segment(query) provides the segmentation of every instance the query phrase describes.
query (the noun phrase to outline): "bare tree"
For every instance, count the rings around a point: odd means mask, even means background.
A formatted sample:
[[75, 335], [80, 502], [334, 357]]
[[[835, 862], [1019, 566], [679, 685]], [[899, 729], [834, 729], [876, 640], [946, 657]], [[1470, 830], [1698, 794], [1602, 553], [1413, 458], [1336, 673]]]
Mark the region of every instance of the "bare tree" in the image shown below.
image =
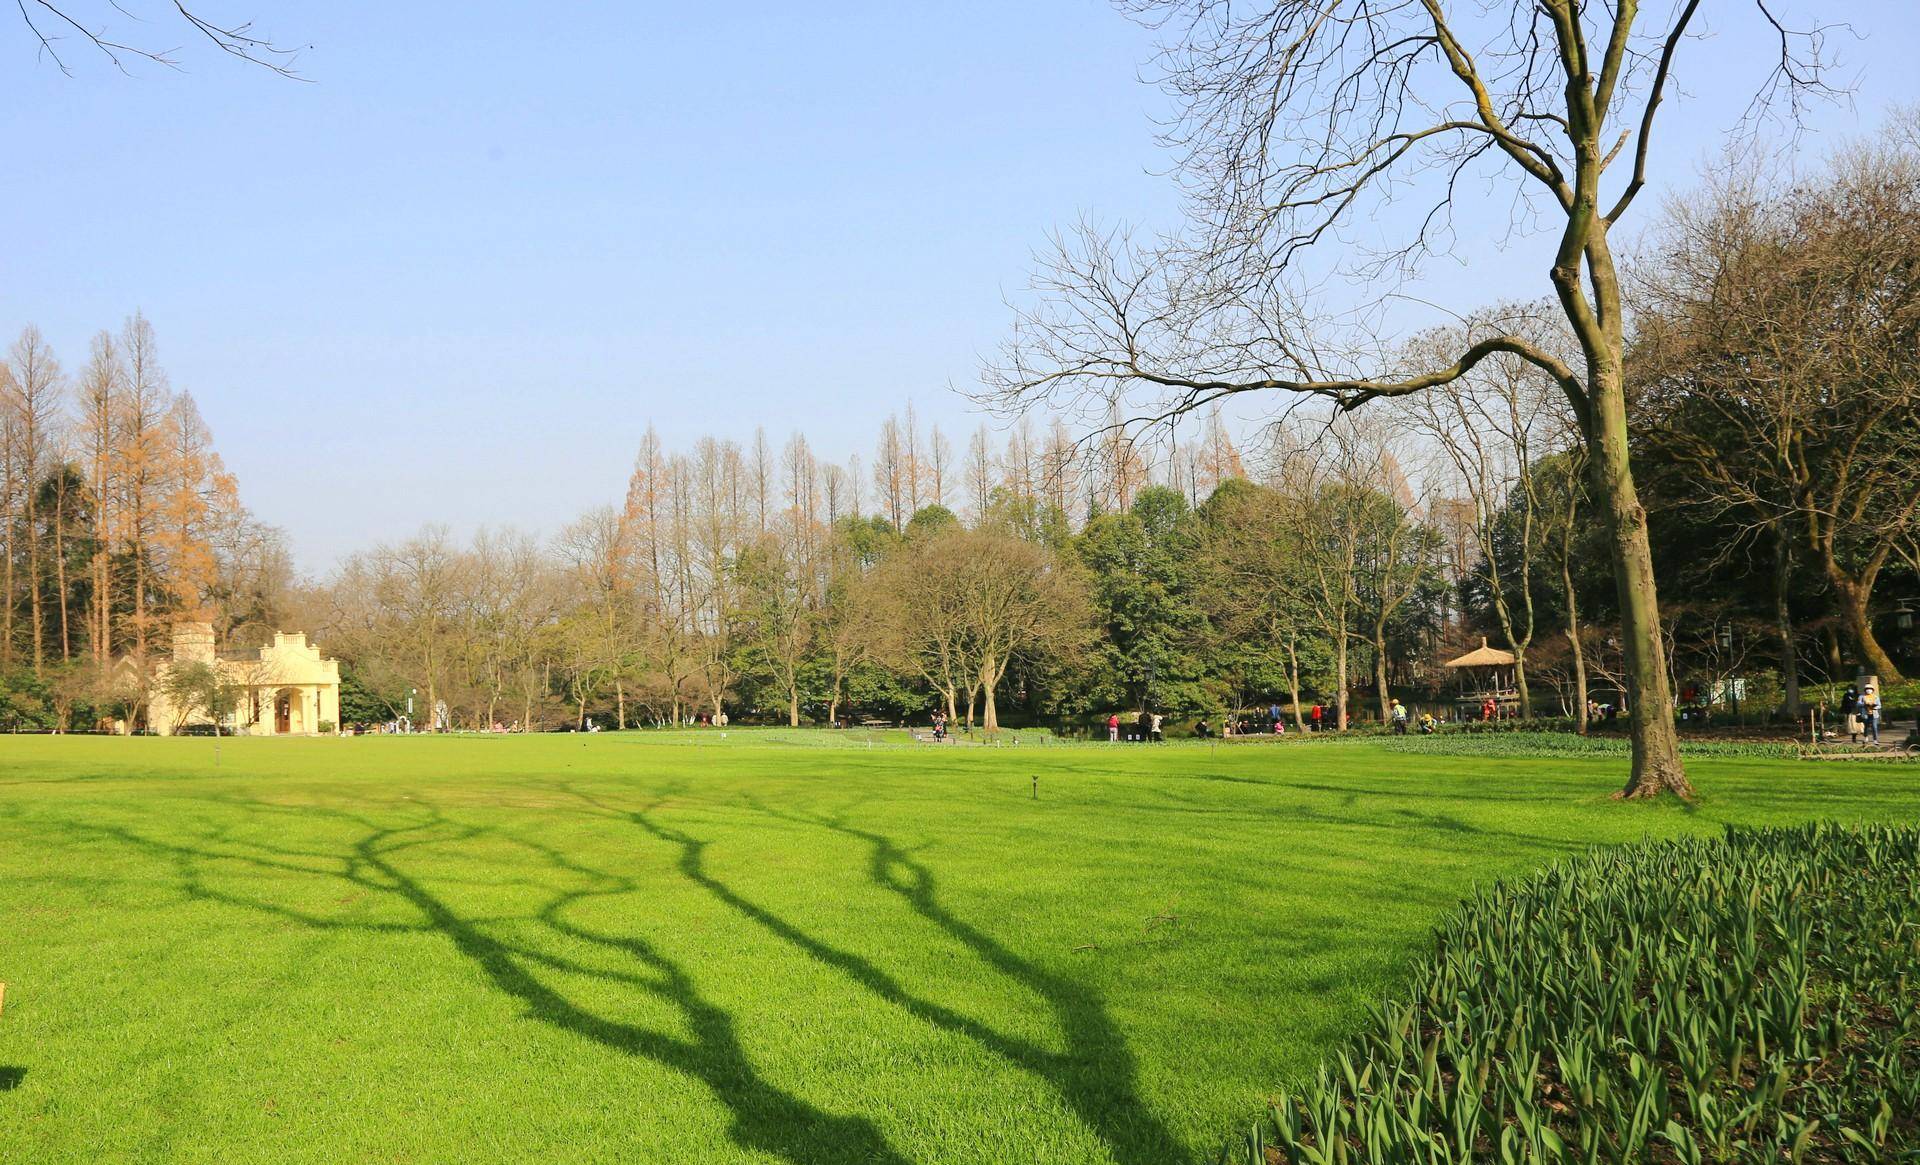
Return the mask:
[[574, 689], [584, 717], [584, 704], [600, 684], [611, 683], [615, 690], [617, 728], [626, 729], [626, 682], [637, 655], [632, 623], [630, 540], [623, 512], [609, 505], [591, 509], [560, 531], [555, 546], [569, 573], [578, 607], [566, 638], [569, 670], [575, 678]]
[[950, 721], [958, 719], [958, 696], [979, 678], [972, 666], [965, 630], [963, 595], [950, 576], [961, 567], [947, 551], [949, 537], [934, 537], [911, 542], [882, 562], [875, 572], [869, 593], [875, 601], [875, 654], [893, 669], [924, 680], [937, 692]]
[[[1525, 659], [1536, 633], [1534, 564], [1546, 559], [1547, 542], [1555, 529], [1539, 472], [1542, 459], [1578, 441], [1558, 386], [1535, 366], [1506, 354], [1488, 359], [1455, 381], [1448, 392], [1423, 393], [1412, 399], [1407, 415], [1441, 454], [1447, 470], [1447, 489], [1460, 491], [1469, 520], [1472, 560], [1456, 564], [1462, 576], [1478, 575], [1488, 605], [1515, 660], [1515, 676], [1523, 719], [1534, 715]], [[1490, 313], [1505, 330], [1528, 334], [1545, 350], [1554, 347], [1550, 329], [1538, 326], [1539, 312], [1529, 306]], [[1464, 347], [1463, 329], [1445, 329], [1419, 338], [1409, 355], [1412, 362], [1432, 364], [1436, 353]]]
[[4, 409], [13, 431], [15, 469], [23, 484], [23, 511], [27, 561], [27, 581], [31, 619], [32, 660], [35, 676], [42, 674], [45, 656], [44, 590], [38, 513], [39, 482], [52, 452], [61, 394], [61, 370], [57, 359], [38, 328], [29, 324], [22, 331], [10, 351], [11, 374], [1, 385], [0, 409]]
[[972, 681], [982, 694], [981, 726], [988, 735], [998, 732], [997, 691], [1011, 663], [1020, 656], [1057, 656], [1073, 652], [1089, 638], [1092, 605], [1081, 580], [1047, 548], [1012, 536], [969, 531], [941, 538], [934, 560], [948, 567], [946, 582], [958, 593], [962, 631], [974, 670]]
[[117, 502], [120, 541], [131, 562], [132, 613], [130, 622], [135, 657], [144, 665], [152, 632], [153, 540], [157, 530], [162, 493], [167, 479], [165, 421], [173, 396], [165, 373], [159, 364], [153, 327], [138, 311], [124, 322], [119, 345], [125, 368], [114, 476], [122, 490]]
[[93, 502], [92, 557], [88, 568], [93, 610], [89, 613], [89, 639], [95, 669], [103, 669], [112, 653], [112, 568], [117, 522], [116, 449], [119, 441], [125, 371], [111, 333], [102, 331], [93, 338], [87, 363], [77, 382], [79, 442]]
[[964, 469], [965, 487], [968, 500], [969, 519], [976, 524], [983, 520], [991, 505], [995, 482], [993, 458], [986, 426], [982, 425], [970, 436]]
[[921, 508], [924, 495], [929, 487], [928, 469], [925, 450], [921, 443], [917, 416], [913, 403], [909, 400], [906, 406], [904, 419], [901, 425], [902, 447], [902, 471], [906, 495], [905, 514], [909, 518]]
[[763, 427], [756, 427], [747, 471], [758, 532], [763, 535], [768, 532], [773, 480], [775, 471], [772, 454]]
[[174, 69], [181, 68], [181, 48], [134, 44], [115, 30], [115, 21], [152, 27], [162, 23], [140, 12], [147, 7], [174, 18], [173, 24], [198, 42], [210, 45], [219, 52], [256, 64], [287, 77], [298, 79], [295, 69], [297, 48], [282, 45], [255, 29], [251, 22], [232, 23], [203, 16], [201, 6], [181, 0], [158, 0], [146, 6], [134, 0], [18, 0], [18, 14], [41, 54], [70, 76], [73, 71], [63, 53], [63, 44], [72, 43], [95, 52], [123, 73], [132, 62], [143, 61]]
[[1317, 635], [1332, 649], [1335, 675], [1336, 728], [1348, 728], [1353, 643], [1371, 650], [1382, 713], [1387, 709], [1386, 628], [1393, 615], [1422, 584], [1432, 558], [1411, 518], [1411, 496], [1403, 479], [1395, 478], [1391, 448], [1380, 424], [1341, 414], [1329, 421], [1308, 421], [1275, 430], [1268, 483], [1285, 501], [1273, 518], [1284, 544], [1298, 557], [1292, 569], [1269, 577], [1294, 589], [1290, 600], [1310, 617]]
[[928, 488], [928, 500], [931, 504], [945, 506], [952, 483], [952, 448], [948, 439], [936, 424], [930, 431], [926, 463]]
[[[1565, 393], [1588, 447], [1594, 496], [1610, 536], [1632, 697], [1633, 765], [1623, 796], [1692, 795], [1677, 746], [1645, 517], [1632, 476], [1624, 380], [1625, 318], [1611, 234], [1648, 182], [1655, 119], [1701, 2], [1680, 0], [1659, 16], [1634, 3], [1595, 5], [1559, 0], [1456, 5], [1437, 0], [1343, 6], [1312, 0], [1262, 0], [1248, 7], [1217, 0], [1128, 0], [1123, 6], [1163, 32], [1162, 81], [1181, 106], [1164, 139], [1177, 153], [1195, 229], [1185, 238], [1149, 247], [1091, 227], [1061, 242], [1033, 280], [1038, 302], [1020, 314], [1002, 360], [987, 372], [988, 394], [1009, 407], [1125, 400], [1134, 420], [1164, 420], [1236, 393], [1263, 391], [1324, 396], [1343, 409], [1450, 384], [1489, 356], [1502, 352], [1540, 367]], [[1363, 336], [1326, 334], [1298, 295], [1309, 275], [1296, 260], [1390, 197], [1404, 203], [1412, 184], [1430, 181], [1430, 209], [1388, 255], [1366, 257], [1350, 275], [1412, 269], [1443, 246], [1458, 183], [1494, 174], [1522, 190], [1524, 220], [1551, 221], [1559, 234], [1549, 282], [1582, 354], [1579, 368], [1517, 334], [1477, 334], [1448, 361], [1408, 374], [1381, 375], [1386, 355]], [[1759, 0], [1755, 11], [1779, 33], [1780, 53], [1760, 95], [1797, 97], [1821, 84], [1818, 34], [1794, 34]]]
[[1776, 194], [1751, 175], [1740, 175], [1671, 209], [1642, 286], [1647, 310], [1635, 364], [1653, 446], [1687, 464], [1699, 486], [1693, 498], [1771, 548], [1784, 671], [1793, 675], [1793, 630], [1786, 603], [1795, 545], [1819, 569], [1834, 597], [1837, 618], [1863, 665], [1889, 683], [1901, 675], [1874, 635], [1871, 607], [1875, 582], [1920, 514], [1920, 394], [1913, 385], [1920, 376], [1920, 114], [1908, 113], [1879, 139], [1841, 153], [1829, 171]]
[[910, 514], [908, 497], [910, 472], [900, 424], [895, 416], [889, 415], [883, 423], [876, 447], [873, 468], [876, 502], [896, 531], [903, 530]]

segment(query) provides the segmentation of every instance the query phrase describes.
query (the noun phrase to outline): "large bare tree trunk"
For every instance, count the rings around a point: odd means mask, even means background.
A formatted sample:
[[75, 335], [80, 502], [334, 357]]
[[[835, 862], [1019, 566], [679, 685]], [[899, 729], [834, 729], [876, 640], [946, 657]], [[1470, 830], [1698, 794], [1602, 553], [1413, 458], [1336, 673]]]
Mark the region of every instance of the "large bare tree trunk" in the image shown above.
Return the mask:
[[1878, 676], [1882, 683], [1902, 683], [1904, 676], [1886, 654], [1874, 633], [1868, 608], [1870, 589], [1854, 579], [1837, 570], [1829, 570], [1829, 580], [1835, 591], [1838, 614], [1849, 638], [1853, 640], [1865, 671]]
[[1590, 367], [1591, 405], [1588, 439], [1595, 499], [1606, 523], [1619, 599], [1633, 747], [1631, 774], [1620, 795], [1630, 799], [1653, 797], [1669, 791], [1689, 800], [1694, 794], [1680, 757], [1658, 611], [1657, 591], [1643, 509], [1631, 473], [1624, 394], [1618, 364], [1611, 367]]

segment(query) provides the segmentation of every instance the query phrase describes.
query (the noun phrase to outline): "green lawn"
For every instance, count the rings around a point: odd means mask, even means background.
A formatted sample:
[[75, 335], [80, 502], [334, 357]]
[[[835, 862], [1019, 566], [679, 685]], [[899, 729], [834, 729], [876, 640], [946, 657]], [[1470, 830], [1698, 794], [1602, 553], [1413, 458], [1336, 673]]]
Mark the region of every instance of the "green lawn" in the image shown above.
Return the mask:
[[1750, 823], [1920, 816], [1920, 767], [1694, 758], [1699, 806], [1612, 804], [1622, 758], [1438, 755], [1416, 741], [985, 748], [854, 744], [832, 733], [733, 732], [483, 739], [225, 740], [209, 739], [0, 739], [0, 1162], [1112, 1162], [1151, 1165], [1210, 1158], [1277, 1083], [1309, 1070], [1423, 947], [1429, 926], [1475, 882], [1518, 875], [1588, 845]]

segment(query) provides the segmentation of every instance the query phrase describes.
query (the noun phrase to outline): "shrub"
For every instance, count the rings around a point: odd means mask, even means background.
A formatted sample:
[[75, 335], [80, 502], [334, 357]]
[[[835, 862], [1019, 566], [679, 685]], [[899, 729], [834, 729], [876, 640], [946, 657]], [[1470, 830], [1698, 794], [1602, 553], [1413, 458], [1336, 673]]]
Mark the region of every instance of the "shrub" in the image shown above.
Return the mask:
[[1311, 1086], [1281, 1096], [1235, 1154], [1262, 1165], [1495, 1162], [1865, 1162], [1920, 1157], [1920, 829], [1821, 825], [1597, 851], [1512, 888], [1498, 885], [1471, 900], [1435, 933], [1435, 949], [1404, 1000], [1377, 1008], [1363, 1034], [1322, 1068]]

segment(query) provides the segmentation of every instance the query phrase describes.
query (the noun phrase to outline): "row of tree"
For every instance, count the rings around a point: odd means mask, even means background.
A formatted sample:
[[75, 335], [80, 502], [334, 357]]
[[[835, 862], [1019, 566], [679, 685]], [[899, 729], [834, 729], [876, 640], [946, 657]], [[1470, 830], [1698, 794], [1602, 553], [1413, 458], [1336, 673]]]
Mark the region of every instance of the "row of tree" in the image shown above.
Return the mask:
[[[1217, 413], [1148, 447], [1115, 417], [1091, 434], [976, 431], [956, 467], [946, 437], [908, 413], [883, 423], [870, 469], [820, 460], [800, 433], [780, 447], [707, 438], [680, 452], [644, 437], [623, 503], [585, 513], [552, 539], [492, 530], [461, 546], [441, 527], [352, 556], [321, 582], [295, 585], [280, 538], [241, 507], [189, 396], [169, 392], [147, 323], [136, 315], [67, 376], [36, 329], [19, 335], [0, 382], [0, 481], [5, 497], [5, 623], [0, 658], [18, 718], [65, 722], [140, 699], [109, 684], [113, 658], [145, 659], [173, 618], [208, 618], [229, 646], [264, 639], [276, 626], [308, 629], [349, 665], [348, 721], [392, 719], [416, 701], [460, 726], [575, 724], [598, 712], [618, 726], [743, 711], [794, 723], [941, 708], [957, 721], [995, 726], [1009, 703], [1024, 717], [1058, 719], [1115, 707], [1214, 713], [1255, 704], [1327, 702], [1337, 723], [1384, 712], [1391, 697], [1444, 698], [1439, 661], [1483, 634], [1514, 653], [1522, 715], [1571, 714], [1631, 687], [1607, 524], [1592, 503], [1588, 445], [1558, 383], [1532, 362], [1496, 354], [1459, 373], [1446, 389], [1352, 412], [1300, 413], [1261, 431], [1244, 456]], [[1627, 369], [1630, 416], [1655, 569], [1667, 593], [1661, 624], [1668, 690], [1708, 697], [1738, 677], [1796, 716], [1804, 679], [1844, 677], [1857, 662], [1896, 682], [1913, 655], [1889, 611], [1920, 592], [1920, 144], [1909, 122], [1794, 182], [1743, 173], [1674, 208], [1629, 276], [1638, 293]], [[1503, 306], [1412, 342], [1397, 360], [1415, 368], [1492, 330], [1549, 352], [1567, 343], [1545, 308]]]
[[[1447, 698], [1435, 663], [1507, 602], [1517, 609], [1548, 603], [1571, 642], [1592, 644], [1594, 670], [1617, 688], [1619, 657], [1572, 615], [1606, 573], [1585, 525], [1576, 469], [1563, 452], [1528, 465], [1535, 513], [1511, 490], [1481, 510], [1432, 492], [1438, 462], [1412, 466], [1425, 444], [1415, 416], [1303, 420], [1268, 434], [1250, 461], [1259, 469], [1227, 477], [1193, 504], [1181, 473], [1141, 483], [1123, 510], [1103, 507], [1094, 488], [1070, 511], [1022, 483], [1018, 432], [991, 464], [992, 486], [966, 519], [929, 502], [898, 527], [883, 514], [812, 518], [798, 486], [763, 519], [753, 488], [731, 488], [753, 456], [712, 439], [681, 455], [644, 441], [624, 507], [590, 511], [545, 546], [528, 535], [484, 532], [463, 548], [439, 527], [351, 558], [332, 580], [303, 594], [304, 620], [352, 664], [358, 689], [376, 702], [348, 719], [392, 719], [415, 694], [460, 725], [580, 723], [597, 712], [618, 727], [726, 713], [794, 723], [942, 710], [956, 722], [996, 727], [1008, 702], [1026, 719], [1057, 720], [1121, 708], [1211, 715], [1278, 702], [1300, 712], [1322, 700], [1340, 727], [1356, 714], [1349, 697], [1367, 693], [1366, 715], [1384, 715], [1391, 697]], [[1584, 706], [1586, 661], [1551, 660], [1545, 677], [1563, 715]], [[1535, 580], [1510, 540], [1516, 530], [1556, 565]]]
[[248, 514], [190, 394], [173, 392], [158, 359], [153, 328], [137, 313], [117, 332], [95, 335], [82, 365], [69, 372], [36, 326], [23, 328], [0, 366], [0, 606], [0, 675], [23, 671], [44, 682], [53, 668], [69, 673], [82, 661], [98, 672], [118, 654], [144, 659], [176, 617], [209, 618], [224, 632], [270, 620], [273, 599], [284, 594], [291, 580], [283, 539]]

